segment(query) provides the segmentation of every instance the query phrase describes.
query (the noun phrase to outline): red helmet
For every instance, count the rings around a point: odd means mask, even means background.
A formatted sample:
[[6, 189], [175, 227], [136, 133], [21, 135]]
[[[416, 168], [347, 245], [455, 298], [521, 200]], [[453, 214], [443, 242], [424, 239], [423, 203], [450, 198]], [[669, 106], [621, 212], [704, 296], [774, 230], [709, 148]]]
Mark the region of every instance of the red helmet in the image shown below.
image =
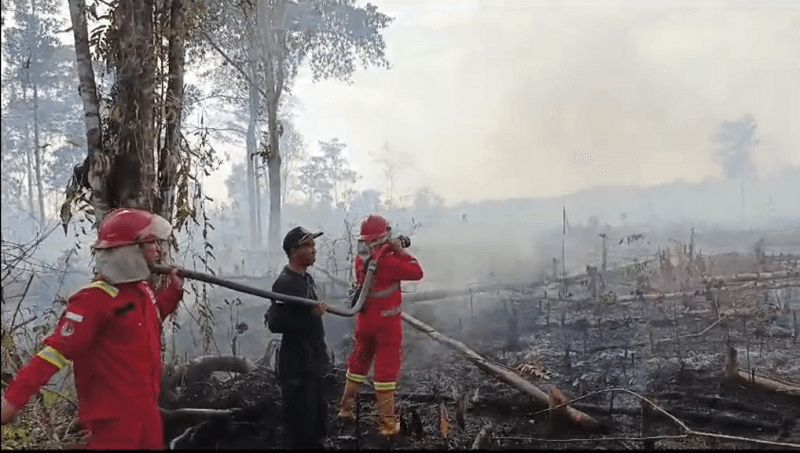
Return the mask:
[[375, 215], [371, 215], [362, 222], [361, 227], [359, 240], [369, 243], [378, 242], [388, 237], [391, 229], [387, 220], [381, 216]]
[[108, 249], [138, 243], [168, 239], [172, 228], [168, 221], [160, 216], [144, 210], [132, 208], [120, 208], [112, 211], [104, 218], [99, 227], [98, 239], [93, 248], [98, 249]]

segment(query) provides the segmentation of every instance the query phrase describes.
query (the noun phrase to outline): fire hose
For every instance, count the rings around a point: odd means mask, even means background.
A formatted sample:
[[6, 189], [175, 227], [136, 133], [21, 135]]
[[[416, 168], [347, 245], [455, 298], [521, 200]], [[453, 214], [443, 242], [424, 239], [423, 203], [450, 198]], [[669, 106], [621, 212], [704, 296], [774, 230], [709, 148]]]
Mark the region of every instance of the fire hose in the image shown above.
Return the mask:
[[[317, 306], [321, 301], [283, 294], [265, 290], [241, 284], [200, 272], [192, 270], [182, 270], [182, 277], [220, 286], [236, 291], [274, 300], [296, 304], [301, 304], [309, 306]], [[363, 290], [358, 293], [356, 304], [349, 308], [328, 305], [326, 311], [333, 314], [344, 317], [351, 317], [361, 311], [367, 298], [368, 290]], [[377, 262], [370, 260], [362, 288], [370, 288], [373, 275], [377, 269]], [[151, 271], [158, 274], [167, 274], [171, 272], [174, 267], [166, 266], [151, 266]]]
[[[426, 334], [436, 341], [461, 353], [464, 357], [473, 362], [482, 370], [499, 378], [506, 383], [527, 394], [535, 401], [545, 406], [552, 406], [551, 397], [540, 389], [511, 371], [507, 371], [500, 367], [491, 363], [460, 342], [449, 338], [437, 332], [433, 328], [414, 318], [406, 313], [402, 313], [403, 320], [416, 329]], [[286, 302], [303, 304], [309, 306], [316, 306], [320, 301], [282, 294], [264, 290], [237, 283], [192, 270], [183, 270], [183, 277], [225, 287], [237, 291], [265, 298]], [[339, 316], [350, 317], [356, 314], [363, 308], [372, 280], [373, 275], [377, 268], [375, 261], [369, 259], [364, 283], [354, 306], [350, 309], [334, 306], [327, 306], [326, 311]], [[598, 422], [593, 418], [567, 405], [564, 410], [572, 422], [583, 428], [596, 426]], [[173, 268], [168, 266], [152, 266], [150, 271], [160, 274], [169, 274]], [[556, 393], [551, 395], [562, 395], [556, 388]]]

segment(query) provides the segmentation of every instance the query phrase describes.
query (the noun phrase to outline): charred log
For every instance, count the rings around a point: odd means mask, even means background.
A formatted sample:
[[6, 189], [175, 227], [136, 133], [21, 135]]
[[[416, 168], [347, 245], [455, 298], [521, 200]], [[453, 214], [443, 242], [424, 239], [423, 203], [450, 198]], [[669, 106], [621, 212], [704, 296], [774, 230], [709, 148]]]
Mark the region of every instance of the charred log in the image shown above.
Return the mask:
[[591, 417], [565, 404], [560, 391], [554, 388], [550, 388], [550, 396], [512, 371], [504, 369], [482, 357], [460, 342], [446, 337], [427, 325], [405, 313], [401, 314], [405, 322], [439, 342], [464, 354], [464, 357], [471, 361], [482, 370], [528, 395], [541, 406], [548, 407], [561, 406], [562, 410], [557, 412], [566, 416], [568, 421], [586, 430], [595, 430], [601, 427], [599, 423]]
[[170, 411], [162, 411], [165, 427], [165, 437], [170, 448], [174, 450], [191, 449], [274, 449], [277, 440], [276, 429], [280, 424], [280, 410], [277, 403], [262, 403], [254, 406], [229, 410], [185, 409]]
[[800, 404], [800, 384], [769, 377], [756, 373], [754, 369], [742, 372], [739, 368], [737, 357], [738, 354], [735, 348], [731, 347], [728, 351], [728, 358], [725, 371], [727, 378], [733, 383], [760, 390], [772, 392], [784, 395]]
[[229, 356], [207, 356], [197, 358], [186, 364], [165, 367], [162, 377], [161, 386], [162, 391], [160, 402], [161, 406], [169, 406], [171, 401], [175, 400], [175, 391], [178, 386], [191, 387], [208, 378], [215, 372], [225, 372], [246, 374], [255, 370], [256, 366], [245, 358]]

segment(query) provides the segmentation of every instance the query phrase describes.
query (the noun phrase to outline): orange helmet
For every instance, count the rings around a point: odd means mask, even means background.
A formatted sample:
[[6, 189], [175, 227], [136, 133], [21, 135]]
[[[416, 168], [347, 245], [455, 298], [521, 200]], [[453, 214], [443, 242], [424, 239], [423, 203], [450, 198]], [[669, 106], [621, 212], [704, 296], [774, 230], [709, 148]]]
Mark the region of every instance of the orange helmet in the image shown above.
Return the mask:
[[99, 227], [98, 239], [93, 248], [98, 249], [109, 249], [138, 243], [149, 242], [168, 239], [172, 228], [169, 222], [161, 216], [144, 210], [132, 208], [120, 208], [112, 211], [104, 218]]
[[391, 229], [387, 220], [381, 216], [375, 215], [371, 215], [362, 222], [361, 227], [359, 240], [369, 243], [379, 242], [389, 237]]

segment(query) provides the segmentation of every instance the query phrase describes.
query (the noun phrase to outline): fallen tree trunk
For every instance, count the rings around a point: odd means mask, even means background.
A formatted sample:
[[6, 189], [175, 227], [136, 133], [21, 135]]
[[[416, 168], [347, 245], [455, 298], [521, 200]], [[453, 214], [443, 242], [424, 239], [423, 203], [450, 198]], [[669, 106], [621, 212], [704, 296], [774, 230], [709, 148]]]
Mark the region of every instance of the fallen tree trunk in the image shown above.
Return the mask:
[[455, 290], [439, 290], [427, 291], [416, 293], [403, 293], [403, 302], [410, 304], [422, 302], [426, 302], [437, 301], [450, 298], [467, 296], [471, 294], [475, 294], [519, 288], [520, 285], [506, 284], [485, 284], [487, 285], [474, 286], [470, 288]]
[[[463, 354], [465, 358], [474, 363], [479, 368], [531, 397], [535, 402], [544, 407], [550, 407], [560, 405], [563, 401], [554, 404], [553, 393], [558, 399], [560, 392], [552, 387], [549, 395], [518, 375], [495, 364], [490, 362], [469, 348], [461, 342], [447, 337], [436, 331], [431, 327], [406, 313], [402, 313], [403, 320], [416, 329], [426, 334], [436, 341]], [[567, 408], [566, 413], [568, 420], [582, 429], [591, 430], [597, 429], [601, 426], [595, 419], [586, 414], [568, 406], [562, 406]]]
[[744, 282], [758, 280], [766, 280], [797, 277], [800, 276], [800, 271], [793, 269], [768, 273], [761, 273], [739, 274], [724, 276], [707, 276], [702, 278], [703, 283], [719, 281], [730, 282]]
[[192, 408], [170, 409], [159, 408], [161, 413], [165, 439], [174, 439], [184, 433], [189, 429], [213, 418], [226, 417], [231, 417], [234, 411], [230, 409], [212, 409]]
[[[622, 303], [635, 301], [643, 299], [648, 301], [697, 296], [702, 294], [707, 290], [701, 289], [689, 290], [672, 293], [649, 293], [638, 295], [629, 295], [617, 297], [615, 302]], [[761, 284], [760, 286], [758, 281], [753, 281], [739, 285], [725, 285], [713, 289], [717, 291], [734, 291], [753, 288], [766, 289], [780, 289], [792, 287], [800, 287], [800, 280], [791, 280], [773, 284]], [[784, 277], [785, 279], [796, 278], [794, 276], [790, 277]]]
[[738, 353], [735, 348], [731, 347], [728, 351], [728, 358], [725, 373], [727, 378], [736, 383], [750, 387], [781, 394], [794, 398], [800, 398], [800, 384], [785, 381], [756, 374], [753, 370], [745, 371], [739, 369], [737, 358]]

